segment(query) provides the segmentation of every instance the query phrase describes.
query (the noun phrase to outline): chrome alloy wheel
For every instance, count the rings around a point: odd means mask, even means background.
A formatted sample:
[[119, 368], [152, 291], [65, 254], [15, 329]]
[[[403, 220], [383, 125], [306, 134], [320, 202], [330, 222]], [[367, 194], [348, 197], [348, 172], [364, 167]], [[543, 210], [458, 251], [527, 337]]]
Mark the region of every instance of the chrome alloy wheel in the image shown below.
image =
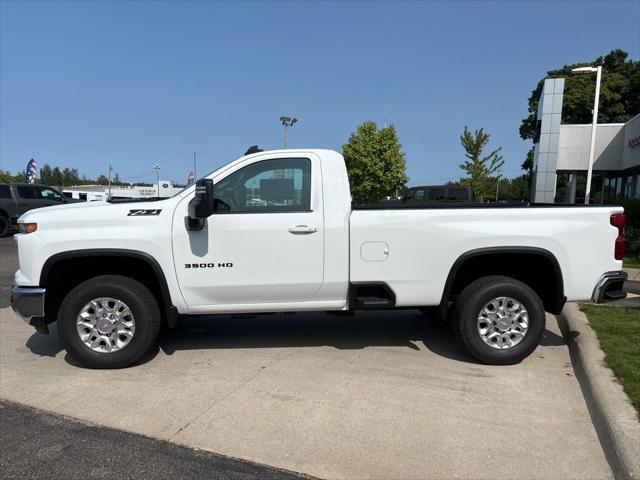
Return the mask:
[[120, 350], [128, 345], [134, 335], [135, 329], [135, 319], [129, 307], [122, 301], [114, 298], [100, 297], [90, 301], [80, 310], [76, 322], [76, 330], [83, 344], [94, 351], [102, 353], [110, 353]]
[[528, 313], [524, 306], [517, 300], [510, 297], [498, 297], [489, 301], [481, 310], [477, 319], [477, 328], [480, 338], [489, 346], [496, 349], [509, 349], [520, 343], [527, 334], [529, 323]]

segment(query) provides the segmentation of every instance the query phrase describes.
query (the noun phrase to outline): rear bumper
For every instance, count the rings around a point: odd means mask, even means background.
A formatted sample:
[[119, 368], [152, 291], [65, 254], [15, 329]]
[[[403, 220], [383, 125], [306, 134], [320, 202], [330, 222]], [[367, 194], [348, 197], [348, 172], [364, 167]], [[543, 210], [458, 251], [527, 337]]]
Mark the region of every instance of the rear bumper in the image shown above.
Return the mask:
[[627, 279], [627, 273], [623, 271], [612, 271], [602, 275], [594, 289], [591, 300], [596, 303], [601, 303], [609, 301], [617, 300], [626, 298], [626, 293], [624, 290], [624, 283]]
[[43, 319], [45, 312], [44, 304], [45, 296], [45, 289], [38, 287], [23, 287], [19, 286], [14, 283], [11, 290], [11, 305], [16, 314], [22, 318], [25, 322], [39, 330], [39, 326], [43, 323]]

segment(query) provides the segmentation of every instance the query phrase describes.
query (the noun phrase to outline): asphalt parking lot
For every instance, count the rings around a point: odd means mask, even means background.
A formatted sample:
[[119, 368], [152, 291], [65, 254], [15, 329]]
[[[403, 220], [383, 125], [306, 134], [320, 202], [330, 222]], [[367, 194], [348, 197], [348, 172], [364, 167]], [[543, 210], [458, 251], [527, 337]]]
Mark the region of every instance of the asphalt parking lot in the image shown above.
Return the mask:
[[195, 450], [117, 430], [91, 425], [12, 403], [0, 402], [0, 433], [2, 440], [0, 451], [0, 467], [3, 479], [42, 479], [133, 478], [138, 479], [194, 479], [213, 478], [226, 480], [271, 479], [295, 479], [306, 478], [288, 472]]
[[[243, 320], [222, 316], [184, 320], [178, 329], [161, 333], [158, 347], [137, 366], [118, 371], [93, 371], [76, 367], [61, 348], [53, 327], [51, 336], [38, 335], [7, 308], [0, 308], [0, 398], [88, 422], [260, 464], [324, 478], [611, 478], [611, 473], [597, 437], [555, 318], [547, 316], [547, 329], [541, 346], [521, 364], [507, 367], [483, 366], [460, 352], [447, 329], [412, 310], [360, 313], [349, 319], [322, 314], [278, 315]], [[0, 248], [2, 259], [2, 306], [6, 304], [4, 285], [10, 273], [13, 244], [3, 239]], [[11, 448], [21, 448], [20, 442], [13, 442]], [[9, 448], [3, 438], [2, 449]]]

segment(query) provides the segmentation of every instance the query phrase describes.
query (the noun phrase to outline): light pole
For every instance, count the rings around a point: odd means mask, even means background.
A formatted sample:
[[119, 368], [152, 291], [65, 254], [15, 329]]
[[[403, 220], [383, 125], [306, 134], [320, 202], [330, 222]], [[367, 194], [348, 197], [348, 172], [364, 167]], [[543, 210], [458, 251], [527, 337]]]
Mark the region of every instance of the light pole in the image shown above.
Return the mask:
[[585, 204], [589, 204], [593, 165], [594, 161], [596, 133], [597, 125], [598, 111], [600, 88], [601, 80], [602, 66], [596, 67], [580, 67], [572, 69], [571, 72], [575, 74], [596, 73], [596, 81], [595, 94], [592, 123], [588, 171], [587, 176], [585, 198]]
[[112, 167], [111, 163], [109, 163], [108, 168], [108, 199], [111, 199], [111, 177]]
[[496, 190], [496, 197], [495, 199], [497, 203], [499, 196], [499, 183], [502, 175], [500, 173], [497, 177]]
[[281, 122], [284, 127], [284, 149], [288, 149], [288, 127], [292, 126], [298, 121], [297, 118], [283, 116], [279, 118]]
[[160, 188], [159, 177], [159, 173], [161, 169], [160, 165], [157, 163], [155, 163], [153, 167], [154, 171], [155, 170], [157, 178], [157, 193], [159, 199], [160, 197]]

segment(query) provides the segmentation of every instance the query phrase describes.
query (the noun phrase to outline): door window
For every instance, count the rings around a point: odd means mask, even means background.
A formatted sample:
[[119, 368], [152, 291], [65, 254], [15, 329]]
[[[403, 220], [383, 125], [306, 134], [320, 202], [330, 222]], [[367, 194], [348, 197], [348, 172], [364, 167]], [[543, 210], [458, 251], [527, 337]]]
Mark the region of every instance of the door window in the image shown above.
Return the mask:
[[465, 200], [469, 201], [466, 188], [449, 188], [448, 191], [448, 199], [451, 201], [460, 201]]
[[42, 199], [61, 202], [63, 199], [62, 195], [56, 191], [50, 188], [44, 187], [38, 187], [39, 193], [40, 191], [40, 196]]
[[441, 188], [430, 188], [429, 191], [428, 196], [429, 200], [434, 200], [438, 201], [440, 200], [444, 200], [444, 190]]
[[11, 193], [9, 185], [0, 185], [0, 198], [3, 199], [10, 199], [11, 197]]
[[309, 159], [302, 158], [278, 159], [261, 161], [247, 166], [237, 171], [215, 184], [214, 188], [215, 208], [217, 213], [268, 213], [310, 211], [311, 175], [311, 163]]

